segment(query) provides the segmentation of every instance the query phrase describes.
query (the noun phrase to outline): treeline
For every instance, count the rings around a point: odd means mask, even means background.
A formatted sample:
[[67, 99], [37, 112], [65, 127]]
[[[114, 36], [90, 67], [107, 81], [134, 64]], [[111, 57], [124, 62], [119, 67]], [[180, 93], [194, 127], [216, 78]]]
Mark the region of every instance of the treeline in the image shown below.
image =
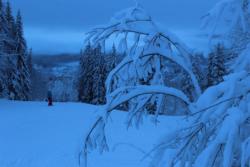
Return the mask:
[[81, 56], [80, 60], [79, 71], [77, 80], [77, 84], [78, 100], [79, 101], [86, 103], [97, 104], [104, 104], [106, 99], [105, 98], [106, 91], [105, 88], [105, 82], [110, 71], [121, 61], [123, 56], [125, 55], [119, 54], [116, 50], [116, 48], [114, 44], [110, 53], [106, 53], [102, 51], [101, 45], [99, 43], [98, 45], [93, 47], [89, 42], [83, 51], [81, 51]]
[[[77, 78], [77, 84], [76, 84], [78, 96], [78, 101], [86, 103], [97, 104], [104, 104], [106, 99], [105, 98], [106, 91], [105, 88], [105, 82], [110, 71], [116, 67], [125, 55], [118, 54], [114, 45], [110, 53], [103, 53], [100, 44], [94, 47], [89, 43], [84, 49], [81, 53], [80, 63]], [[223, 81], [223, 77], [229, 73], [227, 66], [233, 56], [235, 56], [231, 50], [226, 48], [221, 44], [219, 44], [214, 46], [208, 55], [205, 55], [201, 53], [197, 53], [192, 56], [191, 59], [194, 73], [203, 91], [205, 91], [208, 87], [216, 85]], [[183, 90], [190, 98], [194, 100], [195, 95], [193, 94], [194, 88], [188, 75], [185, 71], [181, 70], [177, 64], [172, 64], [169, 62], [169, 67], [168, 71], [164, 75], [164, 80], [165, 84]], [[141, 84], [148, 84], [141, 81]], [[170, 99], [169, 103], [173, 104]]]
[[14, 100], [29, 100], [30, 98], [31, 90], [30, 86], [31, 84], [30, 77], [32, 69], [31, 56], [31, 51], [28, 51], [26, 42], [24, 38], [22, 17], [20, 11], [18, 11], [16, 17], [14, 17], [12, 11], [11, 6], [9, 2], [5, 3], [0, 0], [0, 97], [9, 99]]
[[[43, 70], [44, 72], [41, 77], [46, 78], [48, 75], [47, 71], [51, 71], [51, 76], [47, 77], [46, 84], [42, 85], [53, 85], [48, 88], [53, 92], [53, 96], [56, 101], [76, 101], [93, 104], [105, 104], [106, 98], [105, 82], [109, 74], [120, 62], [125, 56], [125, 55], [118, 52], [115, 46], [108, 52], [104, 52], [100, 45], [91, 45], [89, 42], [83, 49], [80, 54], [79, 66], [76, 70], [72, 68], [67, 70], [69, 73], [62, 71], [57, 72], [62, 73], [54, 77], [52, 68], [57, 67], [56, 65]], [[225, 48], [221, 43], [213, 47], [208, 55], [205, 55], [201, 53], [194, 53], [191, 57], [193, 71], [203, 92], [209, 87], [216, 85], [224, 80], [222, 78], [230, 72], [228, 66], [230, 62], [231, 58], [235, 56], [231, 49]], [[193, 85], [190, 77], [184, 70], [180, 68], [178, 64], [173, 64], [172, 62], [168, 62], [167, 66], [168, 68], [163, 75], [164, 77], [164, 84], [168, 86], [180, 89], [188, 95], [190, 99], [194, 101], [196, 96]], [[174, 106], [171, 112], [168, 107], [168, 113], [174, 113], [177, 111], [182, 111], [184, 107], [175, 99], [168, 97], [165, 103], [169, 106]], [[44, 65], [52, 63], [53, 64], [60, 64], [60, 56], [58, 56], [56, 61], [52, 58], [44, 60], [43, 61], [39, 60], [39, 65], [44, 61]], [[147, 81], [143, 80], [139, 80], [141, 85], [148, 85]], [[79, 60], [78, 55], [71, 59], [75, 62]], [[69, 58], [66, 62], [71, 62]], [[47, 79], [52, 77], [51, 81]]]

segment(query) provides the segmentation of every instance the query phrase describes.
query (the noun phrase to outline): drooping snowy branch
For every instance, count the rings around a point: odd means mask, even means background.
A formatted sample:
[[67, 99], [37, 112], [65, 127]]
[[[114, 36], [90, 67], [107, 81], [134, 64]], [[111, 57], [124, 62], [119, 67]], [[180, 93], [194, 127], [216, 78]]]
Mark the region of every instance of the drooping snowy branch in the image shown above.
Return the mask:
[[151, 94], [152, 95], [157, 94], [161, 94], [175, 97], [182, 100], [187, 106], [191, 104], [188, 97], [182, 92], [179, 90], [173, 88], [169, 88], [164, 86], [159, 86], [141, 86], [125, 87], [119, 88], [108, 96], [108, 107], [108, 111], [111, 111], [115, 109], [121, 104], [128, 101], [133, 98], [143, 95]]
[[[204, 92], [197, 102], [193, 105], [195, 113], [188, 117], [189, 124], [187, 128], [177, 131], [170, 136], [165, 138], [161, 145], [161, 147], [156, 149], [155, 157], [155, 161], [152, 162], [154, 166], [161, 166], [163, 162], [167, 166], [185, 166], [185, 165], [197, 167], [204, 167], [221, 166], [225, 167], [240, 166], [239, 158], [244, 166], [250, 164], [249, 152], [245, 149], [249, 147], [248, 140], [250, 134], [248, 121], [250, 113], [250, 108], [249, 104], [250, 100], [250, 76], [248, 67], [250, 62], [247, 54], [244, 55], [245, 66], [241, 67], [240, 73], [236, 68], [234, 73], [225, 78], [225, 81], [220, 84], [210, 88]], [[240, 142], [244, 146], [242, 148]]]
[[[174, 132], [163, 140], [150, 154], [155, 153], [155, 159], [152, 163], [152, 167], [161, 166], [188, 166], [203, 167], [222, 166], [227, 167], [240, 166], [239, 158], [241, 160], [241, 164], [245, 166], [250, 164], [249, 145], [250, 130], [249, 129], [250, 107], [250, 68], [249, 49], [242, 53], [232, 68], [233, 73], [224, 78], [223, 82], [207, 89], [201, 96], [199, 87], [191, 69], [191, 64], [189, 60], [188, 49], [177, 39], [168, 33], [159, 30], [142, 8], [137, 6], [126, 11], [119, 13], [113, 20], [111, 25], [104, 28], [98, 28], [90, 33], [88, 40], [94, 43], [105, 43], [109, 39], [115, 36], [117, 41], [120, 45], [120, 51], [124, 51], [128, 54], [124, 59], [110, 74], [106, 82], [107, 90], [107, 103], [102, 109], [102, 114], [94, 123], [85, 141], [84, 153], [87, 153], [88, 149], [94, 146], [105, 150], [107, 143], [105, 135], [105, 127], [111, 111], [117, 108], [124, 103], [128, 103], [129, 107], [128, 119], [127, 122], [129, 127], [132, 123], [134, 119], [137, 124], [141, 121], [143, 115], [148, 113], [148, 105], [153, 108], [154, 114], [159, 115], [160, 106], [163, 102], [163, 97], [167, 96], [171, 96], [182, 101], [190, 111], [190, 116], [186, 117], [188, 124], [185, 128]], [[166, 59], [177, 64], [185, 70], [190, 76], [193, 82], [198, 99], [191, 103], [189, 98], [180, 90], [164, 86], [162, 72], [165, 69], [163, 61]], [[237, 2], [233, 0], [227, 0], [224, 5], [225, 9], [230, 8], [229, 2]], [[220, 14], [222, 6], [220, 3], [218, 9]], [[243, 15], [238, 14], [236, 18]]]
[[[111, 40], [116, 41], [119, 45], [119, 51], [124, 52], [128, 55], [122, 63], [115, 69], [111, 72], [107, 81], [107, 93], [109, 94], [113, 91], [111, 88], [114, 83], [115, 78], [119, 80], [122, 78], [116, 74], [127, 68], [129, 68], [129, 64], [138, 64], [138, 61], [143, 61], [144, 58], [150, 55], [160, 55], [175, 62], [181, 66], [191, 77], [197, 96], [199, 96], [201, 92], [197, 81], [192, 71], [192, 66], [190, 60], [190, 55], [189, 50], [179, 39], [169, 32], [159, 30], [159, 29], [155, 24], [150, 17], [141, 6], [136, 6], [136, 7], [128, 9], [119, 13], [115, 15], [111, 22], [111, 25], [101, 28], [97, 28], [90, 32], [86, 40], [91, 42], [95, 44], [100, 43], [104, 45]], [[135, 67], [132, 71], [142, 71], [147, 72], [146, 68], [148, 68], [149, 62], [145, 66]], [[136, 73], [132, 73], [130, 77], [135, 79], [134, 82], [139, 82], [135, 80], [139, 77]], [[154, 74], [159, 75], [161, 69]], [[140, 73], [139, 73], [139, 75], [145, 75]], [[156, 59], [153, 61], [157, 61]], [[130, 81], [130, 83], [134, 81]]]

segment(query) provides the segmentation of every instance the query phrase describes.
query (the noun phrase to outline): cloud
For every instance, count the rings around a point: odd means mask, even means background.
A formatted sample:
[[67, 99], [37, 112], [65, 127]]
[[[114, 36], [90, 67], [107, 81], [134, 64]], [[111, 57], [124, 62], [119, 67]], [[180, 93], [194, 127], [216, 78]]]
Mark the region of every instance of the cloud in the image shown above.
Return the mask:
[[[25, 32], [28, 43], [29, 46], [33, 48], [34, 52], [46, 53], [78, 52], [82, 45], [83, 44], [84, 32], [94, 26], [107, 23], [114, 13], [122, 9], [130, 7], [134, 4], [134, 0], [87, 0], [76, 0], [72, 1], [66, 0], [45, 0], [41, 1], [33, 0], [10, 0], [11, 3], [15, 12], [20, 9], [24, 18]], [[200, 17], [206, 13], [218, 0], [201, 1], [201, 0], [154, 0], [136, 0], [140, 2], [152, 17], [155, 20], [165, 25], [166, 29], [172, 30], [179, 29], [184, 32], [194, 28], [199, 27], [200, 21]]]

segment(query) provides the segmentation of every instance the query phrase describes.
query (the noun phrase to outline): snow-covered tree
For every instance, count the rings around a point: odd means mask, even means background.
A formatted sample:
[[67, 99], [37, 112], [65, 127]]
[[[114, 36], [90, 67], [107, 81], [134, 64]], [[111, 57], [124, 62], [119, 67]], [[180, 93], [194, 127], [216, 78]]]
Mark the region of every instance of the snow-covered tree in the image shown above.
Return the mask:
[[15, 90], [15, 82], [17, 77], [16, 72], [16, 58], [14, 50], [15, 48], [15, 43], [13, 34], [14, 32], [14, 19], [11, 12], [11, 8], [9, 3], [2, 3], [2, 0], [0, 3], [0, 25], [0, 54], [1, 64], [0, 71], [2, 80], [3, 90], [5, 92], [4, 95], [5, 98], [10, 98], [10, 95], [14, 95], [16, 91]]
[[16, 29], [15, 28], [15, 20], [12, 13], [12, 9], [9, 1], [7, 1], [6, 6], [5, 13], [5, 17], [7, 22], [8, 32], [10, 37], [13, 38], [14, 38]]
[[20, 11], [18, 11], [16, 19], [15, 28], [15, 32], [16, 50], [17, 58], [17, 67], [18, 79], [17, 81], [21, 88], [21, 90], [18, 90], [19, 94], [16, 98], [20, 100], [28, 100], [30, 95], [30, 72], [28, 68], [27, 61], [27, 49], [26, 42], [23, 35], [23, 26], [22, 19]]
[[79, 74], [77, 88], [78, 86], [78, 100], [84, 102], [90, 103], [93, 99], [93, 88], [92, 90], [93, 82], [93, 74], [94, 60], [92, 56], [93, 56], [93, 50], [89, 42], [87, 46], [86, 44], [85, 50], [82, 52], [81, 53], [80, 63], [79, 70]]
[[207, 57], [206, 59], [202, 53], [196, 53], [196, 55], [195, 53], [193, 57], [192, 55], [192, 59], [191, 59], [193, 67], [193, 71], [197, 79], [202, 90], [203, 92], [207, 87], [207, 70], [208, 72], [207, 66], [208, 62]]
[[242, 166], [250, 166], [249, 140], [250, 136], [250, 108], [249, 104], [250, 100], [250, 88], [249, 84], [250, 80], [249, 69], [250, 71], [249, 46], [248, 49], [243, 52], [232, 67], [233, 73], [227, 76], [224, 81], [217, 85], [209, 88], [204, 92], [196, 102], [191, 105], [193, 109], [192, 114], [183, 120], [188, 122], [187, 126], [172, 133], [163, 140], [151, 153], [155, 155], [155, 158], [151, 166], [183, 166], [204, 167], [221, 166], [225, 167]]
[[[191, 70], [192, 66], [186, 66], [181, 59], [189, 64], [189, 58], [185, 53], [185, 47], [177, 40], [168, 34], [161, 37], [162, 33], [155, 33], [156, 29], [149, 26], [145, 26], [145, 23], [152, 23], [151, 18], [147, 16], [142, 8], [138, 6], [118, 14], [116, 21], [111, 25], [105, 28], [95, 29], [92, 33], [90, 39], [100, 42], [111, 36], [114, 33], [118, 35], [126, 33], [121, 40], [122, 46], [128, 47], [127, 51], [128, 55], [110, 74], [107, 81], [107, 103], [102, 109], [102, 115], [94, 122], [93, 126], [87, 134], [84, 147], [82, 153], [86, 159], [89, 149], [94, 148], [98, 148], [102, 151], [108, 150], [107, 140], [105, 133], [106, 123], [112, 111], [122, 104], [129, 101], [133, 104], [128, 115], [128, 125], [134, 122], [138, 125], [142, 121], [142, 116], [146, 113], [144, 109], [148, 103], [154, 101], [159, 102], [161, 97], [170, 96], [183, 102], [188, 107], [189, 115], [185, 117], [183, 121], [186, 125], [182, 128], [177, 130], [164, 138], [149, 154], [154, 156], [151, 167], [164, 166], [175, 167], [179, 166], [204, 167], [222, 166], [224, 167], [245, 166], [250, 166], [250, 84], [250, 60], [249, 56], [250, 50], [250, 46], [237, 58], [235, 63], [231, 65], [232, 73], [227, 76], [218, 84], [208, 88], [202, 95], [197, 93], [198, 87]], [[164, 69], [163, 58], [169, 59], [173, 62], [178, 64], [183, 68], [190, 77], [197, 94], [197, 98], [192, 103], [188, 96], [182, 90], [163, 85], [161, 81], [161, 70]], [[129, 48], [125, 41], [130, 33], [140, 34], [139, 39], [144, 39], [140, 42], [140, 46], [132, 43]], [[171, 50], [175, 47], [181, 54], [175, 54]], [[149, 59], [146, 57], [153, 54], [157, 59]], [[142, 79], [146, 84], [139, 84]], [[138, 37], [134, 41], [138, 44]], [[130, 77], [124, 76], [127, 72]], [[118, 75], [121, 70], [123, 75]], [[156, 117], [158, 112], [156, 107]]]
[[111, 56], [110, 69], [114, 69], [117, 65], [118, 64], [118, 60], [116, 59], [118, 59], [118, 55], [115, 44], [114, 43], [112, 47]]
[[192, 102], [182, 90], [164, 85], [163, 73], [167, 70], [166, 62], [169, 61], [178, 65], [190, 78], [191, 84], [194, 88], [195, 99], [200, 96], [201, 91], [197, 80], [192, 70], [192, 65], [190, 59], [189, 49], [179, 40], [174, 35], [169, 32], [159, 30], [151, 18], [141, 6], [137, 4], [137, 6], [118, 13], [112, 20], [110, 25], [101, 28], [97, 28], [90, 32], [87, 41], [90, 41], [94, 44], [101, 43], [104, 47], [107, 40], [111, 37], [118, 37], [116, 41], [119, 45], [119, 52], [126, 52], [127, 56], [123, 60], [115, 69], [111, 71], [106, 81], [106, 97], [107, 103], [104, 107], [104, 115], [98, 118], [86, 138], [83, 153], [86, 157], [89, 147], [99, 146], [100, 150], [105, 150], [107, 146], [105, 134], [105, 126], [109, 113], [123, 104], [129, 102], [129, 107], [128, 126], [132, 125], [133, 123], [140, 124], [144, 114], [150, 113], [148, 106], [154, 107], [156, 117], [163, 110], [164, 97], [169, 96], [179, 100], [185, 105], [188, 111], [190, 111], [189, 106]]
[[9, 2], [5, 3], [4, 4], [1, 0], [0, 5], [0, 59], [1, 63], [0, 72], [0, 77], [3, 78], [1, 84], [4, 89], [4, 97], [11, 99], [20, 100], [27, 100], [29, 96], [30, 92], [29, 73], [27, 70], [26, 49], [26, 45], [25, 40], [23, 36], [23, 31], [21, 15], [19, 11], [15, 22], [14, 16], [13, 18], [11, 7]]
[[209, 54], [208, 63], [208, 72], [207, 77], [208, 83], [208, 87], [215, 85], [223, 81], [223, 76], [226, 75], [226, 65], [225, 61], [226, 53], [224, 48], [222, 45], [218, 44], [212, 52], [212, 53]]
[[125, 59], [125, 54], [118, 53], [117, 49], [115, 45], [116, 44], [113, 44], [111, 52], [109, 52], [105, 53], [105, 61], [107, 73], [111, 72], [122, 60], [124, 57]]
[[93, 83], [93, 87], [92, 87], [94, 95], [93, 96], [93, 103], [96, 104], [104, 104], [105, 102], [105, 92], [106, 94], [105, 87], [105, 81], [107, 76], [107, 72], [106, 67], [104, 56], [105, 56], [102, 52], [102, 50], [101, 45], [96, 45], [98, 46], [94, 49], [94, 53], [93, 58], [95, 61], [95, 63], [93, 67], [94, 71], [93, 78], [94, 82]]
[[102, 48], [100, 44], [95, 45], [93, 48], [89, 42], [81, 55], [78, 78], [78, 99], [81, 101], [94, 104], [104, 104], [105, 102], [105, 97], [106, 93], [105, 82], [107, 78], [108, 72], [109, 71], [110, 71], [115, 67], [117, 63], [119, 58], [114, 47], [113, 48], [111, 52], [112, 53], [103, 53]]

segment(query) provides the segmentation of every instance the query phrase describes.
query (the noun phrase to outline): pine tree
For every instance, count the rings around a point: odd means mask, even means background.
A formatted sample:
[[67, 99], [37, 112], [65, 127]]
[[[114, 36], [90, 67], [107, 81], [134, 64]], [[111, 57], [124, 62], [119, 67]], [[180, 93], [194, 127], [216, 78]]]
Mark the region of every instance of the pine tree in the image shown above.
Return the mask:
[[1, 61], [3, 62], [4, 66], [2, 66], [2, 71], [4, 74], [3, 78], [4, 78], [5, 83], [4, 84], [4, 90], [9, 99], [15, 99], [17, 93], [17, 89], [20, 89], [16, 82], [18, 78], [16, 67], [16, 63], [15, 44], [14, 35], [15, 29], [15, 25], [14, 18], [12, 14], [11, 7], [9, 2], [6, 3], [8, 4], [5, 4], [1, 3], [0, 14], [1, 25], [3, 25], [4, 26], [0, 26], [1, 34], [0, 42], [1, 48], [0, 52], [2, 55], [2, 59]]
[[15, 35], [15, 22], [14, 18], [12, 14], [12, 10], [9, 0], [6, 4], [5, 16], [7, 23], [7, 25], [9, 32], [10, 37], [14, 37]]
[[183, 78], [185, 78], [183, 81], [182, 88], [184, 93], [185, 92], [187, 96], [188, 94], [188, 96], [193, 102], [195, 95], [192, 93], [194, 93], [194, 89], [193, 87], [191, 78], [188, 76], [190, 75], [188, 75], [183, 72], [182, 71]]
[[100, 45], [98, 43], [97, 47], [93, 48], [91, 46], [89, 42], [88, 44], [83, 52], [81, 50], [81, 55], [79, 68], [78, 81], [78, 99], [79, 101], [93, 104], [104, 104], [105, 102], [105, 93], [106, 95], [105, 86], [105, 81], [107, 77], [107, 70], [108, 66], [106, 63], [105, 58], [106, 54], [102, 53], [102, 49]]
[[115, 44], [113, 44], [112, 49], [111, 56], [112, 60], [111, 64], [111, 68], [114, 69], [118, 63], [117, 58], [118, 60], [117, 55], [118, 57]]
[[107, 72], [106, 67], [107, 69], [104, 58], [105, 55], [103, 54], [101, 49], [102, 49], [100, 44], [98, 44], [98, 45], [94, 50], [94, 58], [96, 61], [96, 62], [93, 68], [94, 68], [94, 81], [93, 88], [92, 88], [94, 93], [94, 97], [93, 102], [95, 104], [104, 104], [105, 102], [105, 93], [106, 95], [105, 86], [105, 81], [107, 76]]
[[193, 68], [192, 69], [197, 79], [202, 90], [203, 92], [206, 88], [207, 84], [207, 78], [206, 80], [207, 74], [207, 60], [202, 53], [199, 53], [195, 54], [192, 58], [192, 64]]
[[23, 26], [22, 19], [20, 11], [18, 11], [16, 19], [15, 28], [16, 32], [15, 30], [16, 51], [17, 57], [17, 69], [19, 78], [18, 79], [18, 83], [22, 89], [20, 90], [19, 90], [18, 94], [19, 94], [17, 98], [20, 100], [28, 100], [30, 95], [30, 73], [27, 64], [27, 49], [26, 42], [23, 36]]
[[8, 97], [9, 99], [16, 100], [27, 100], [29, 95], [30, 88], [30, 80], [29, 76], [30, 76], [29, 72], [27, 68], [26, 48], [26, 44], [25, 40], [23, 36], [23, 28], [21, 15], [19, 10], [17, 15], [16, 22], [12, 14], [12, 10], [9, 1], [5, 5], [0, 0], [0, 59], [1, 63], [0, 66], [0, 76], [1, 80], [0, 87], [0, 94], [5, 94], [4, 97]]
[[3, 5], [2, 0], [0, 0], [0, 32], [1, 36], [5, 31], [6, 33], [6, 29], [4, 32], [4, 30], [6, 27], [6, 18], [5, 20]]
[[225, 59], [226, 55], [224, 47], [220, 44], [218, 44], [213, 52], [209, 54], [208, 63], [208, 73], [207, 77], [208, 83], [208, 87], [215, 85], [223, 81], [223, 77], [226, 73], [225, 63]]
[[0, 0], [0, 55], [2, 55], [2, 57], [5, 51], [4, 48], [5, 50], [5, 41], [6, 41], [8, 37], [7, 38], [8, 33], [7, 22], [5, 12], [4, 5], [2, 1], [3, 0]]
[[90, 43], [88, 43], [88, 44], [85, 48], [85, 49], [81, 54], [79, 71], [78, 84], [78, 100], [82, 102], [91, 103], [93, 99], [93, 89], [92, 89], [94, 81], [93, 80], [93, 65], [95, 60], [93, 60], [92, 53], [93, 55], [93, 50], [91, 47]]
[[4, 63], [3, 64], [4, 59], [3, 54], [3, 49], [4, 43], [3, 45], [4, 34], [5, 36], [4, 32], [5, 32], [4, 30], [5, 24], [6, 26], [5, 21], [3, 9], [3, 5], [2, 0], [0, 0], [0, 96], [1, 98], [4, 88], [4, 73], [3, 69]]

